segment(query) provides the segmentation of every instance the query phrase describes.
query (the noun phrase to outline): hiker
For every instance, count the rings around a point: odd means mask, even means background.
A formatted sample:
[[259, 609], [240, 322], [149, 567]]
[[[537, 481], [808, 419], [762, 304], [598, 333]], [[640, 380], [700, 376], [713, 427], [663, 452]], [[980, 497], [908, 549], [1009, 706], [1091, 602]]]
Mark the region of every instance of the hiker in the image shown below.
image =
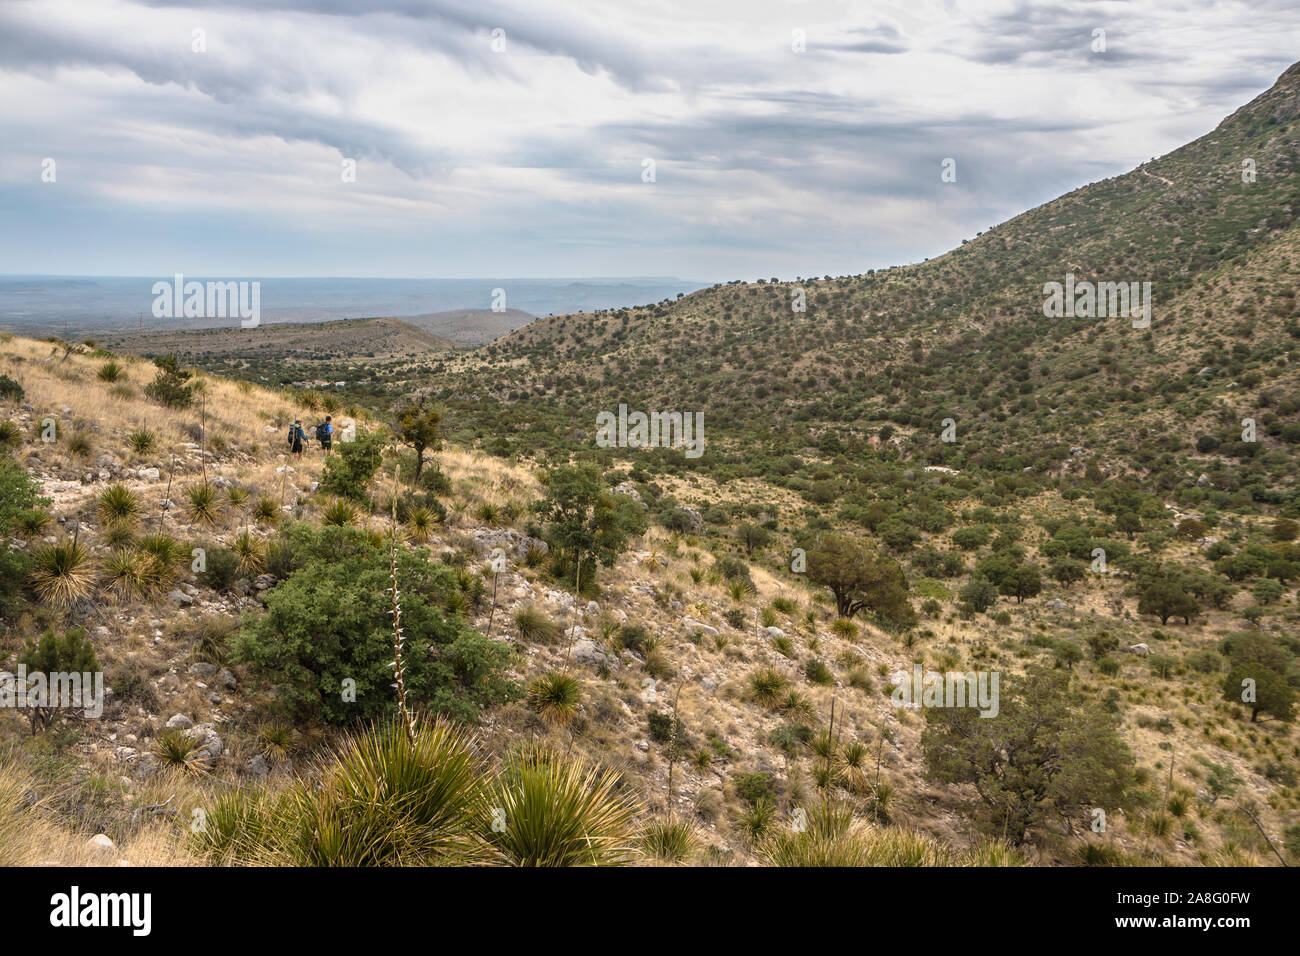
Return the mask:
[[296, 419], [290, 427], [288, 435], [288, 442], [291, 454], [300, 458], [303, 453], [304, 443], [307, 437], [303, 431], [301, 419]]
[[315, 435], [323, 450], [326, 457], [330, 456], [332, 452], [332, 437], [333, 431], [332, 420], [332, 416], [327, 415], [324, 422], [315, 426]]

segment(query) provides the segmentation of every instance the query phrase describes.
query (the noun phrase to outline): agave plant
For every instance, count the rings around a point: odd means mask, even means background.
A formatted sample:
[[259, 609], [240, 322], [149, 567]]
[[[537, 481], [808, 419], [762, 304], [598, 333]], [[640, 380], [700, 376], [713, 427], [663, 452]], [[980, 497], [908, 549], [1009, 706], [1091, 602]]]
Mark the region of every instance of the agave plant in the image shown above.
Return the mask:
[[215, 526], [221, 518], [222, 505], [215, 486], [206, 481], [186, 488], [188, 504], [185, 508], [185, 514], [193, 522], [209, 526]]
[[35, 553], [31, 578], [34, 589], [41, 599], [59, 607], [68, 607], [91, 595], [94, 591], [95, 575], [92, 569], [88, 550], [74, 538], [40, 548]]
[[598, 768], [581, 757], [563, 759], [546, 749], [530, 748], [510, 758], [494, 782], [489, 800], [493, 813], [487, 837], [505, 863], [520, 866], [620, 865], [629, 861], [636, 845], [633, 823], [639, 808], [632, 799], [619, 793], [620, 777], [611, 770]]
[[581, 698], [581, 684], [577, 679], [565, 673], [551, 671], [533, 680], [529, 686], [526, 698], [529, 708], [546, 723], [557, 726], [567, 725], [576, 714]]

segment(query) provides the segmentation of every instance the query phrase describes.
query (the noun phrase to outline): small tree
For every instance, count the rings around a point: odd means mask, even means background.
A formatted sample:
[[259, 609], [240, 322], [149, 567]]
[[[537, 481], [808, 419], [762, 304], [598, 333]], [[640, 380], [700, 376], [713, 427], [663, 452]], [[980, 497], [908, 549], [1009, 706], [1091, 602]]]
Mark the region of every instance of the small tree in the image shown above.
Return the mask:
[[969, 583], [959, 592], [959, 598], [962, 602], [976, 612], [986, 611], [996, 603], [999, 590], [988, 580], [981, 576], [973, 576]]
[[1031, 830], [1057, 820], [1072, 830], [1076, 821], [1086, 820], [1092, 807], [1123, 807], [1128, 801], [1134, 774], [1134, 757], [1119, 732], [1117, 718], [1071, 691], [1066, 672], [1033, 668], [1014, 697], [1002, 691], [998, 717], [986, 720], [975, 707], [927, 708], [922, 743], [927, 779], [938, 784], [970, 783], [974, 787], [988, 832], [1001, 833], [1014, 843], [1023, 843]]
[[1223, 683], [1223, 698], [1230, 702], [1241, 703], [1251, 709], [1251, 723], [1256, 722], [1259, 714], [1265, 711], [1286, 724], [1292, 719], [1296, 691], [1287, 678], [1292, 659], [1287, 650], [1271, 638], [1261, 634], [1244, 634], [1231, 639], [1229, 650], [1230, 670]]
[[1182, 617], [1185, 623], [1190, 623], [1190, 618], [1199, 612], [1199, 607], [1194, 599], [1173, 582], [1166, 580], [1157, 580], [1150, 584], [1142, 593], [1139, 599], [1138, 614], [1152, 614], [1160, 618], [1161, 624], [1166, 624], [1171, 617]]
[[192, 376], [192, 372], [180, 368], [176, 355], [168, 355], [155, 358], [154, 363], [159, 370], [154, 379], [144, 390], [148, 397], [167, 407], [176, 408], [187, 407], [193, 403], [194, 384], [187, 384]]
[[576, 466], [560, 466], [546, 473], [547, 497], [535, 503], [532, 509], [548, 523], [545, 532], [548, 542], [557, 553], [556, 572], [568, 576], [571, 564], [580, 590], [584, 564], [594, 573], [596, 563], [610, 566], [627, 547], [631, 537], [644, 533], [647, 527], [644, 512], [630, 496], [613, 494], [604, 488], [600, 469], [591, 462]]
[[64, 709], [79, 709], [90, 706], [92, 701], [93, 687], [86, 687], [79, 676], [77, 683], [81, 690], [80, 699], [70, 699], [65, 702], [55, 699], [56, 688], [54, 675], [91, 675], [100, 670], [94, 649], [82, 628], [70, 628], [61, 638], [50, 629], [36, 642], [29, 639], [24, 650], [19, 656], [19, 663], [25, 665], [30, 680], [32, 675], [39, 674], [45, 685], [47, 696], [43, 704], [31, 708], [32, 732], [49, 727]]
[[998, 591], [1003, 594], [1016, 597], [1017, 603], [1023, 603], [1024, 598], [1035, 596], [1040, 593], [1042, 588], [1041, 578], [1038, 568], [1031, 564], [1021, 564], [1016, 566], [1004, 576]]
[[366, 500], [368, 486], [382, 462], [385, 440], [383, 435], [373, 432], [356, 437], [355, 441], [344, 443], [338, 447], [338, 453], [329, 457], [326, 461], [321, 483], [322, 488], [339, 496], [362, 502]]
[[892, 559], [884, 556], [873, 556], [861, 542], [847, 535], [829, 534], [822, 537], [807, 554], [807, 572], [810, 580], [830, 589], [836, 600], [837, 613], [849, 619], [860, 611], [869, 609], [886, 621], [901, 626], [909, 626], [915, 622], [915, 613], [909, 601], [906, 581], [900, 565]]
[[751, 523], [744, 523], [738, 530], [737, 535], [747, 554], [752, 555], [755, 549], [765, 547], [771, 539], [771, 535], [764, 527]]
[[397, 434], [402, 442], [414, 450], [416, 457], [414, 480], [419, 481], [424, 465], [426, 451], [432, 450], [436, 451], [441, 445], [442, 437], [442, 416], [435, 409], [419, 404], [414, 404], [398, 413], [397, 422]]

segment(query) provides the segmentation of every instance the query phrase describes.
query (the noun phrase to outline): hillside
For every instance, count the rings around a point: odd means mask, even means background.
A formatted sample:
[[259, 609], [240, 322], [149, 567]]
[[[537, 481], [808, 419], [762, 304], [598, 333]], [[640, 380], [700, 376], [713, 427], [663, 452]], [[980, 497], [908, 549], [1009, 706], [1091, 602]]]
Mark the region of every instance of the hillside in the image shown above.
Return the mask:
[[364, 364], [365, 360], [384, 362], [419, 359], [458, 348], [457, 343], [416, 325], [394, 318], [362, 318], [313, 323], [275, 323], [245, 329], [232, 322], [232, 327], [195, 330], [149, 330], [133, 333], [109, 333], [96, 339], [107, 347], [145, 356], [175, 354], [186, 363], [217, 369], [243, 369], [288, 368], [307, 374], [315, 363], [348, 361]]
[[[57, 340], [0, 339], [0, 478], [7, 483], [4, 666], [12, 670], [41, 634], [83, 624], [112, 692], [101, 721], [63, 715], [36, 734], [20, 712], [0, 715], [9, 753], [0, 764], [0, 838], [0, 852], [19, 862], [84, 861], [98, 832], [129, 862], [533, 862], [511, 820], [546, 818], [562, 785], [595, 804], [594, 841], [547, 861], [748, 865], [1273, 865], [1300, 860], [1300, 736], [1293, 719], [1300, 674], [1300, 381], [1300, 222], [1300, 63], [1205, 137], [1133, 171], [1046, 203], [928, 262], [857, 276], [718, 286], [644, 308], [540, 318], [475, 351], [451, 351], [395, 319], [336, 323], [353, 352], [319, 356], [319, 329], [249, 354], [239, 332], [214, 333], [212, 350], [178, 338], [176, 367]], [[459, 774], [461, 822], [439, 843], [391, 791], [387, 765], [363, 730], [399, 714], [392, 632], [400, 609], [412, 710], [460, 727], [421, 730], [409, 797], [423, 808], [433, 774]], [[1045, 316], [1045, 283], [1083, 280], [1153, 283], [1151, 326], [1124, 316]], [[602, 411], [701, 413], [703, 452], [598, 445]], [[987, 719], [963, 705], [897, 699], [913, 669], [1001, 680]], [[283, 442], [288, 423], [331, 415], [354, 439], [292, 459]], [[350, 856], [319, 836], [377, 820], [382, 837]], [[198, 809], [215, 822], [196, 839], [184, 825]], [[301, 380], [344, 383], [343, 387], [272, 389]], [[1242, 158], [1255, 160], [1256, 181], [1242, 182]]]
[[473, 347], [486, 344], [533, 321], [535, 317], [529, 313], [518, 309], [505, 309], [499, 312], [488, 309], [462, 309], [400, 317], [402, 321], [447, 339], [461, 346]]

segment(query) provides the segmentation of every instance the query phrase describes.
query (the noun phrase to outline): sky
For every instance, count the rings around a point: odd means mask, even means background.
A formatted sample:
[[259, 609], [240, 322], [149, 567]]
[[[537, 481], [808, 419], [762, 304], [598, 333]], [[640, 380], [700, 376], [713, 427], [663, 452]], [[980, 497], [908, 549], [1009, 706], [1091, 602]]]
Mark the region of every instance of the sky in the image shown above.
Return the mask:
[[[1270, 85], [1300, 54], [1298, 0], [1103, 0], [893, 0], [886, 2], [771, 0], [351, 0], [4, 0], [0, 5], [0, 274], [427, 277], [676, 276], [699, 281], [850, 274], [938, 255], [981, 231], [1078, 186], [1126, 171], [1201, 135]], [[955, 181], [943, 182], [944, 160], [954, 160]]]

